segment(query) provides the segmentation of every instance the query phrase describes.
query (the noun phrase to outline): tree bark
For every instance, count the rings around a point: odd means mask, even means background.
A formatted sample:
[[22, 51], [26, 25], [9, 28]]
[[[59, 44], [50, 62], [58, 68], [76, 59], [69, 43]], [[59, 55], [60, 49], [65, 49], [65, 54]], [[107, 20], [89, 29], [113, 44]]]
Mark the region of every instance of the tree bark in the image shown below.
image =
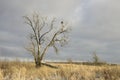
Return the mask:
[[43, 61], [39, 58], [38, 57], [35, 63], [36, 68], [38, 68], [42, 66], [42, 62], [40, 61]]

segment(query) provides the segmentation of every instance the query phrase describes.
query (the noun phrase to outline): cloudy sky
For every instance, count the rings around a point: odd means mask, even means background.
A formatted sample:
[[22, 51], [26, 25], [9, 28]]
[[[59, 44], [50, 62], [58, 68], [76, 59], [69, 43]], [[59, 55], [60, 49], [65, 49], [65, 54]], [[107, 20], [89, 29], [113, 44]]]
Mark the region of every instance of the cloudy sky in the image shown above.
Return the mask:
[[32, 58], [30, 54], [26, 54], [28, 53], [24, 48], [27, 43], [28, 39], [26, 38], [30, 30], [26, 25], [22, 16], [31, 14], [35, 11], [37, 11], [47, 16], [52, 16], [64, 19], [68, 21], [72, 26], [72, 30], [70, 34], [70, 41], [68, 46], [61, 49], [58, 55], [54, 55], [54, 51], [48, 51], [48, 55], [47, 53], [46, 58], [48, 60], [65, 60], [69, 58], [74, 59], [72, 60], [87, 61], [91, 61], [92, 57], [92, 53], [95, 51], [102, 61], [110, 62], [115, 63], [120, 63], [120, 35], [119, 37], [120, 31], [120, 4], [119, 6], [120, 0], [30, 0], [9, 0], [11, 1], [5, 0], [0, 0], [0, 56], [1, 58], [5, 57], [14, 58]]

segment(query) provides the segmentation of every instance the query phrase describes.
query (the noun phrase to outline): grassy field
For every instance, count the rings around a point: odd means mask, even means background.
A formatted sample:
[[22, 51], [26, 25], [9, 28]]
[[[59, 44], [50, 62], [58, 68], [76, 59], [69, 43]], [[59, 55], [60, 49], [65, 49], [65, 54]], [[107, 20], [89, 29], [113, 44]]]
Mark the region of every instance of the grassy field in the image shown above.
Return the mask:
[[109, 65], [102, 65], [98, 66], [92, 65], [74, 64], [55, 63], [48, 63], [54, 66], [56, 66], [59, 68], [52, 68], [45, 66], [45, 65], [40, 68], [35, 68], [35, 67], [34, 63], [30, 62], [24, 62], [14, 61], [10, 62], [6, 61], [1, 61], [0, 64], [0, 80], [120, 80], [120, 66], [116, 65], [113, 66]]

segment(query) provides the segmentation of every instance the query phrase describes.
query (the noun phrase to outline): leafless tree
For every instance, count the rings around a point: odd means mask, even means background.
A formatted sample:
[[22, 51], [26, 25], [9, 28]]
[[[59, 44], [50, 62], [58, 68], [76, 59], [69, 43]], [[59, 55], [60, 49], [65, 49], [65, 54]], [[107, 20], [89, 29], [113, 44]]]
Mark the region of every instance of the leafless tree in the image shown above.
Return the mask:
[[56, 18], [52, 18], [52, 20], [47, 17], [42, 16], [37, 13], [35, 13], [30, 16], [24, 16], [25, 19], [25, 23], [28, 24], [32, 31], [29, 35], [29, 39], [30, 41], [29, 46], [26, 47], [27, 50], [33, 55], [36, 66], [36, 67], [40, 67], [42, 65], [42, 61], [45, 56], [45, 53], [46, 55], [48, 49], [52, 46], [57, 54], [59, 46], [63, 47], [68, 41], [68, 37], [67, 32], [68, 34], [69, 30], [67, 26], [64, 22], [64, 21], [57, 20]]

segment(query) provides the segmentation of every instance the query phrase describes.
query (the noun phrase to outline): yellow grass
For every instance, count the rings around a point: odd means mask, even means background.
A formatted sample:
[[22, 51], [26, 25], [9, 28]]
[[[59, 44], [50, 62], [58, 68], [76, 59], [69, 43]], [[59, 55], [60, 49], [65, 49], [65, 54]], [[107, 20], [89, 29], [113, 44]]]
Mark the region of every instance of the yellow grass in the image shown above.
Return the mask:
[[35, 68], [35, 67], [34, 63], [26, 62], [7, 62], [3, 61], [1, 62], [0, 63], [0, 80], [120, 80], [120, 66], [112, 66], [108, 65], [96, 66], [85, 65], [79, 64], [80, 65], [76, 64], [59, 64], [51, 63], [52, 65], [57, 66], [58, 66], [58, 69], [52, 68], [45, 66], [40, 67], [42, 68]]

